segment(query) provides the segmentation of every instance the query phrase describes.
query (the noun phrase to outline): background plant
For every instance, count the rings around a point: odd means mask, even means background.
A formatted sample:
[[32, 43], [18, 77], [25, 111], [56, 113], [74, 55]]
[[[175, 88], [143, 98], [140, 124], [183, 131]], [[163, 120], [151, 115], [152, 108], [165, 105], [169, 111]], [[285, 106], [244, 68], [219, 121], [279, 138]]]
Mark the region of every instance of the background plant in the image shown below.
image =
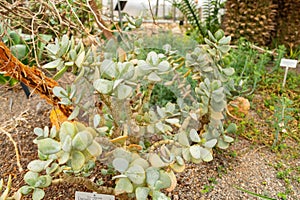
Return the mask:
[[[262, 53], [255, 49], [251, 47], [251, 43], [242, 38], [241, 38], [238, 45], [237, 49], [233, 49], [228, 59], [228, 64], [235, 69], [236, 72], [235, 81], [237, 85], [238, 92], [242, 94], [244, 93], [248, 94], [252, 94], [256, 89], [258, 84], [262, 79], [267, 72], [267, 66], [271, 60], [271, 56], [268, 52]], [[280, 59], [277, 59], [277, 62], [280, 62]]]
[[195, 2], [191, 0], [170, 0], [170, 1], [173, 5], [174, 6], [180, 10], [183, 15], [187, 18], [188, 22], [191, 26], [192, 28], [190, 32], [193, 33], [190, 35], [196, 35], [195, 39], [199, 42], [202, 43], [205, 36], [206, 38], [207, 34], [207, 30], [204, 24], [202, 23], [197, 6]]
[[290, 131], [289, 125], [288, 124], [293, 120], [293, 116], [292, 118], [291, 113], [295, 110], [290, 106], [294, 103], [291, 100], [286, 97], [281, 97], [279, 103], [278, 101], [278, 105], [275, 106], [275, 111], [274, 116], [275, 120], [273, 124], [275, 131], [275, 137], [274, 142], [272, 146], [273, 148], [278, 144], [280, 133], [284, 134], [288, 134], [288, 131]]
[[205, 22], [206, 29], [213, 33], [217, 31], [217, 30], [221, 28], [221, 21], [223, 14], [222, 16], [221, 10], [224, 9], [225, 5], [225, 3], [220, 0], [210, 0], [203, 3], [203, 14]]

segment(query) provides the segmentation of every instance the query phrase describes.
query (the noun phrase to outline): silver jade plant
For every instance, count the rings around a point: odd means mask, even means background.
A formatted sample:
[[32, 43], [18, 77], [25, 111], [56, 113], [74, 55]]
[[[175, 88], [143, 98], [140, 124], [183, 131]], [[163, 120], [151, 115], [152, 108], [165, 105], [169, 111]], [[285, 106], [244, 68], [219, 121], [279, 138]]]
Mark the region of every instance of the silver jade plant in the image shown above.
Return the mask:
[[[205, 39], [206, 45], [198, 47], [184, 58], [179, 59], [175, 51], [171, 51], [168, 45], [164, 46], [164, 53], [159, 53], [152, 51], [148, 53], [146, 59], [137, 59], [139, 49], [133, 45], [132, 50], [127, 53], [125, 60], [120, 61], [119, 57], [115, 55], [119, 48], [113, 41], [109, 41], [105, 46], [93, 46], [86, 48], [81, 41], [76, 45], [73, 38], [65, 37], [46, 47], [50, 57], [53, 61], [45, 65], [45, 68], [58, 70], [54, 78], [59, 78], [67, 72], [75, 73], [75, 78], [70, 86], [63, 87], [55, 87], [53, 91], [55, 95], [61, 98], [61, 104], [73, 106], [73, 112], [66, 121], [61, 124], [60, 128], [35, 128], [34, 132], [38, 137], [33, 141], [38, 147], [38, 160], [31, 161], [27, 166], [28, 170], [24, 178], [26, 185], [19, 189], [22, 194], [32, 193], [32, 199], [42, 199], [45, 194], [43, 189], [59, 180], [82, 177], [86, 179], [92, 173], [105, 175], [96, 165], [109, 166], [114, 172], [111, 177], [115, 184], [109, 185], [105, 189], [96, 191], [118, 195], [124, 195], [141, 200], [146, 200], [149, 196], [153, 199], [170, 199], [164, 192], [170, 192], [175, 188], [177, 183], [175, 173], [183, 172], [187, 162], [198, 163], [212, 161], [214, 146], [225, 150], [234, 139], [228, 135], [235, 132], [236, 128], [235, 124], [224, 125], [227, 104], [226, 97], [234, 89], [231, 77], [234, 73], [234, 69], [224, 66], [223, 59], [230, 49], [230, 37], [224, 36], [224, 32], [220, 30], [213, 34], [209, 33], [209, 38]], [[176, 101], [169, 102], [162, 106], [150, 104], [151, 95], [157, 83], [171, 89], [177, 97]], [[197, 86], [193, 88], [187, 81], [188, 76]], [[96, 183], [92, 183], [93, 187], [97, 188]]]

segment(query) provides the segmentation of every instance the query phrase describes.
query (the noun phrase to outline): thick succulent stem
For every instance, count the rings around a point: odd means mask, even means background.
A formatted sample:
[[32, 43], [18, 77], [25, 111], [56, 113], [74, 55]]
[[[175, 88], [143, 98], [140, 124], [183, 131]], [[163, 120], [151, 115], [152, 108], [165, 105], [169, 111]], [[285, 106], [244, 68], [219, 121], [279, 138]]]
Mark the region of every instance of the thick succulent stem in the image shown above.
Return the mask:
[[112, 107], [112, 105], [110, 99], [106, 96], [100, 93], [99, 94], [101, 99], [104, 103], [109, 109], [110, 110], [113, 117], [113, 122], [115, 129], [114, 134], [113, 132], [112, 138], [116, 138], [116, 137], [120, 136], [120, 132], [121, 132], [119, 125], [117, 122], [118, 117], [116, 111], [116, 109]]
[[83, 185], [88, 189], [98, 193], [107, 194], [114, 194], [114, 188], [102, 186], [100, 186], [93, 182], [89, 179], [82, 177], [76, 177], [65, 174], [64, 173], [60, 179], [56, 179], [52, 181], [52, 184], [57, 184], [65, 182], [72, 184], [79, 184]]
[[176, 145], [181, 147], [182, 145], [179, 143], [173, 140], [160, 140], [162, 141], [155, 142], [151, 147], [149, 152], [151, 153], [155, 151], [159, 146], [170, 144], [172, 145]]
[[142, 99], [142, 103], [139, 106], [138, 113], [142, 114], [143, 113], [142, 108], [143, 110], [143, 105], [144, 105], [150, 102], [152, 92], [154, 88], [155, 84], [155, 82], [150, 82], [148, 85], [148, 87], [146, 91], [145, 90], [145, 94]]

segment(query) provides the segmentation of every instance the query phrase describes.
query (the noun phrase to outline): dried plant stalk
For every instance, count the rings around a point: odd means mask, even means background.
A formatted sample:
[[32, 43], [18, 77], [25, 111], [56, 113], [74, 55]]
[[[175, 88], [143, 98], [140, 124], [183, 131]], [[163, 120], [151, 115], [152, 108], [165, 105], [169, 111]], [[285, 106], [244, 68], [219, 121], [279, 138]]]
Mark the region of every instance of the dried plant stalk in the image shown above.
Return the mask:
[[47, 102], [57, 107], [68, 117], [72, 112], [72, 108], [71, 107], [59, 104], [60, 100], [61, 99], [53, 95], [52, 89], [59, 84], [54, 80], [48, 77], [39, 69], [35, 67], [30, 67], [25, 65], [16, 58], [12, 54], [8, 47], [6, 47], [4, 43], [0, 41], [0, 72], [4, 72], [6, 76], [9, 76], [18, 80], [22, 82], [29, 87], [33, 88], [33, 91], [39, 94], [43, 98], [47, 100]]

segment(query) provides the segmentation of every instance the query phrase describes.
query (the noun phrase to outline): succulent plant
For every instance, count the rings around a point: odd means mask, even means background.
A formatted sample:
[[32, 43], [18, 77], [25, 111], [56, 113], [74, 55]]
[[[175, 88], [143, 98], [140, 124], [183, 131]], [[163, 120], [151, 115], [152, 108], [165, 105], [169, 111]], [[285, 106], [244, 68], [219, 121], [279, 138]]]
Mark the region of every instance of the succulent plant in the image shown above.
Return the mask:
[[165, 189], [174, 189], [174, 183], [176, 186], [176, 180], [175, 176], [173, 172], [167, 172], [162, 168], [166, 166], [157, 154], [149, 154], [149, 162], [138, 154], [129, 152], [121, 148], [118, 148], [113, 151], [114, 158], [112, 162], [113, 167], [120, 173], [112, 178], [118, 180], [116, 181], [115, 194], [130, 193], [134, 193], [137, 199], [140, 200], [146, 199], [150, 195], [153, 199], [157, 199], [159, 195], [166, 197], [160, 190]]
[[[61, 173], [75, 174], [87, 177], [95, 165], [95, 161], [98, 160], [111, 168], [115, 185], [113, 189], [115, 195], [126, 193], [140, 200], [146, 199], [150, 196], [154, 199], [169, 199], [161, 190], [172, 191], [176, 186], [177, 181], [174, 173], [184, 172], [187, 162], [199, 163], [212, 161], [213, 157], [213, 148], [216, 146], [222, 149], [226, 148], [234, 140], [227, 134], [235, 132], [236, 127], [233, 123], [224, 128], [224, 120], [226, 116], [227, 97], [234, 88], [231, 77], [235, 71], [231, 68], [224, 65], [223, 58], [230, 49], [230, 36], [225, 37], [224, 32], [220, 30], [213, 34], [208, 32], [209, 38], [204, 39], [207, 45], [201, 48], [197, 47], [194, 51], [186, 56], [186, 68], [191, 72], [196, 86], [186, 85], [185, 76], [176, 70], [177, 65], [171, 65], [168, 55], [173, 55], [170, 46], [165, 46], [165, 54], [149, 52], [146, 59], [142, 60], [117, 62], [109, 52], [101, 57], [96, 53], [99, 49], [92, 47], [89, 51], [85, 51], [82, 44], [75, 45], [72, 39], [68, 41], [66, 36], [49, 47], [52, 58], [64, 63], [63, 66], [57, 67], [53, 63], [45, 66], [62, 70], [71, 63], [79, 78], [73, 84], [65, 89], [61, 87], [55, 87], [52, 93], [61, 99], [61, 104], [75, 106], [74, 110], [68, 119], [73, 121], [82, 110], [94, 117], [88, 127], [77, 121], [72, 122], [68, 121], [63, 122], [58, 130], [54, 127], [37, 128], [33, 129], [37, 137], [34, 141], [38, 147], [39, 160], [35, 160], [29, 163], [27, 167], [29, 171], [25, 177], [27, 185], [23, 186], [21, 192], [25, 194], [33, 192], [40, 197], [44, 196], [43, 188], [51, 184], [52, 178]], [[167, 87], [172, 85], [174, 81], [182, 91], [174, 91], [178, 96], [175, 102], [152, 106], [149, 104], [154, 86], [160, 82]], [[83, 104], [84, 99], [82, 95], [93, 96], [95, 100], [89, 100]], [[88, 113], [92, 110], [98, 110], [98, 114]], [[113, 41], [109, 41], [107, 46], [114, 46]], [[86, 89], [80, 91], [82, 84]]]
[[[48, 187], [52, 181], [52, 177], [60, 173], [65, 170], [69, 172], [78, 173], [82, 172], [88, 173], [94, 166], [93, 161], [95, 161], [97, 157], [101, 155], [102, 151], [101, 145], [95, 141], [97, 133], [94, 129], [86, 126], [79, 122], [70, 122], [66, 121], [62, 123], [59, 131], [56, 130], [55, 126], [50, 129], [46, 127], [43, 129], [35, 127], [34, 132], [38, 137], [33, 141], [38, 145], [39, 160], [34, 160], [29, 163], [27, 167], [29, 171], [24, 175], [24, 180], [27, 185], [21, 187], [20, 192], [25, 195], [33, 192], [33, 199], [42, 199], [45, 194], [42, 188]], [[41, 175], [39, 174], [45, 170], [46, 175]]]

